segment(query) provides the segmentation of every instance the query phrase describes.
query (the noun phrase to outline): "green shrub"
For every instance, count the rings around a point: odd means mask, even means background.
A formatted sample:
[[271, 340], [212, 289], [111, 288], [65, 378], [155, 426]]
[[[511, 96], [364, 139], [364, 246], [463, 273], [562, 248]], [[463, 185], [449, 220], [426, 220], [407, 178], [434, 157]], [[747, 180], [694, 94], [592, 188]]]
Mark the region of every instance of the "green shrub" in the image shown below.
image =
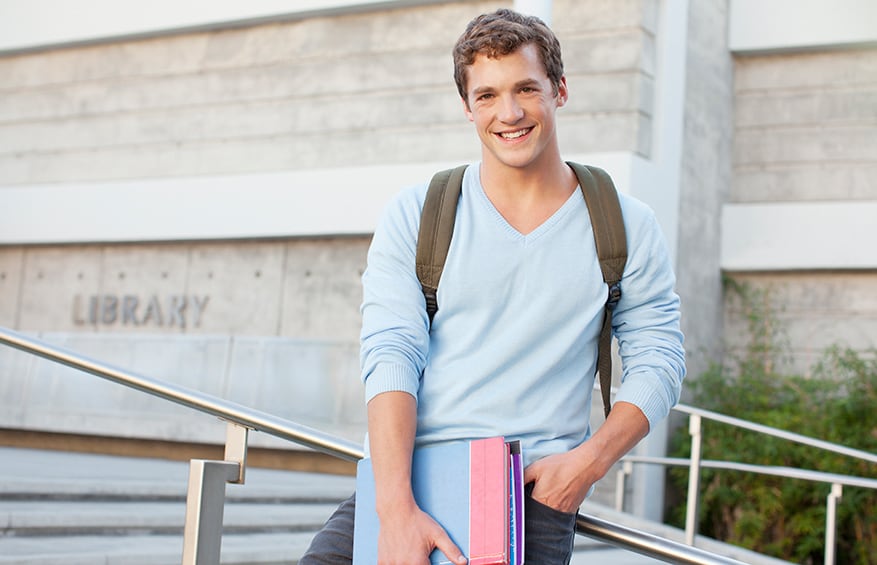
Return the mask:
[[[688, 384], [694, 406], [870, 452], [877, 452], [877, 351], [858, 352], [837, 347], [827, 350], [808, 378], [783, 373], [775, 368], [783, 349], [777, 346], [778, 326], [771, 310], [762, 306], [770, 303], [769, 296], [748, 288], [732, 287], [742, 300], [748, 320], [751, 339], [744, 354], [730, 364], [716, 364]], [[824, 558], [826, 501], [831, 485], [742, 472], [702, 469], [698, 533], [797, 563], [820, 564]], [[702, 458], [789, 467], [864, 477], [877, 477], [877, 465], [704, 419]], [[877, 563], [877, 490], [844, 486], [837, 517], [837, 563], [865, 565]], [[671, 450], [674, 457], [690, 456], [690, 438], [685, 427], [676, 432]], [[688, 469], [670, 470], [671, 484], [683, 492], [687, 489]], [[679, 526], [684, 523], [685, 501], [671, 509], [670, 520]]]

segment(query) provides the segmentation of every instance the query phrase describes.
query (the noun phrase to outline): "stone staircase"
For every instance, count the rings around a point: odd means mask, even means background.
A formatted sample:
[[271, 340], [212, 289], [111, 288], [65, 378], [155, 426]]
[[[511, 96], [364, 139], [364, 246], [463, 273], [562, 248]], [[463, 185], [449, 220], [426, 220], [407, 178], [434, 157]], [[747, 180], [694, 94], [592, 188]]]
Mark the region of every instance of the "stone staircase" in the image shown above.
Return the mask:
[[[141, 565], [179, 564], [181, 560], [188, 464], [179, 462], [0, 448], [0, 564], [41, 565]], [[251, 564], [295, 563], [312, 537], [341, 500], [353, 493], [353, 478], [347, 477], [275, 471], [249, 468], [245, 485], [227, 485], [225, 505], [222, 564]]]
[[[0, 447], [0, 565], [177, 565], [181, 562], [188, 463], [173, 461]], [[314, 534], [341, 501], [354, 491], [353, 477], [249, 468], [244, 485], [227, 485], [221, 558], [222, 565], [296, 564]], [[650, 565], [659, 561], [578, 535], [572, 565]], [[657, 535], [678, 539], [682, 533], [654, 523], [638, 520], [593, 503], [586, 503], [585, 512]], [[706, 548], [751, 563], [774, 565], [780, 562], [726, 545]]]

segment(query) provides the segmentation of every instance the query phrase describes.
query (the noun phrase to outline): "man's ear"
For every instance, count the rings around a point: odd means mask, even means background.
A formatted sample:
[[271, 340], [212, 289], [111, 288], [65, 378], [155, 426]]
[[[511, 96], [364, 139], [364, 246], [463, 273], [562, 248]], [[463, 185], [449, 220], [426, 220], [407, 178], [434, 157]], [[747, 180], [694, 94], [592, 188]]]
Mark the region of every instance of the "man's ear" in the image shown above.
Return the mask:
[[474, 117], [469, 106], [468, 102], [466, 98], [461, 98], [461, 101], [463, 105], [464, 113], [466, 114], [467, 118], [470, 122], [474, 122]]
[[568, 100], [569, 92], [566, 80], [565, 75], [561, 77], [557, 89], [557, 106], [560, 107], [564, 106]]

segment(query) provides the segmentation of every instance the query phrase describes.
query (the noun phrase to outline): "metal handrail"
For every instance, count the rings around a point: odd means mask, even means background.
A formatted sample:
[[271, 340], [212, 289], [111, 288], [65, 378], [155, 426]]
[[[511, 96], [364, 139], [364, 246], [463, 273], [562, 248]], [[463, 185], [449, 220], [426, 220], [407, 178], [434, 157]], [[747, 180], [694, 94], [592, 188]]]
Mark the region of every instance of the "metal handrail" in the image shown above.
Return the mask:
[[[7, 329], [0, 326], [0, 343], [43, 358], [226, 420], [231, 431], [237, 426], [256, 430], [348, 460], [358, 460], [364, 456], [360, 446], [317, 430], [217, 397], [157, 379], [135, 374]], [[638, 553], [673, 563], [686, 563], [702, 565], [743, 565], [742, 562], [597, 518], [578, 514], [576, 524], [577, 533]], [[190, 514], [196, 521], [200, 510], [210, 508], [214, 516], [206, 518], [215, 530], [221, 530], [222, 504], [225, 482], [233, 482], [243, 475], [245, 457], [241, 456], [235, 464], [230, 461], [214, 462], [194, 461], [190, 471], [189, 492], [187, 496], [187, 535], [189, 531]], [[184, 546], [184, 562], [206, 563], [218, 556], [218, 544], [216, 539], [211, 539], [211, 559], [203, 559], [198, 556], [187, 558]], [[243, 441], [245, 451], [246, 433], [230, 432], [228, 441]], [[207, 504], [206, 490], [220, 498], [220, 503]], [[240, 446], [227, 446], [226, 451], [240, 452]], [[197, 485], [201, 492], [193, 493], [193, 485]], [[200, 469], [201, 476], [196, 476], [195, 469]]]
[[[844, 475], [783, 466], [760, 465], [718, 460], [702, 460], [699, 465], [703, 468], [707, 468], [738, 471], [775, 476], [792, 479], [798, 479], [846, 486], [877, 489], [877, 479], [872, 479], [849, 475]], [[687, 467], [691, 464], [689, 459], [680, 458], [629, 455], [624, 457], [624, 460], [636, 463], [666, 466]]]
[[361, 445], [279, 417], [186, 387], [127, 371], [4, 328], [0, 327], [0, 342], [15, 348], [158, 397], [219, 418], [327, 453], [346, 460], [355, 461], [364, 457]]
[[826, 499], [825, 565], [835, 565], [835, 554], [837, 505], [842, 496], [843, 486], [850, 486], [877, 489], [877, 480], [867, 478], [779, 466], [768, 466], [726, 461], [701, 460], [702, 422], [704, 418], [744, 429], [870, 462], [877, 463], [877, 454], [855, 449], [707, 410], [680, 404], [672, 409], [689, 414], [689, 432], [691, 436], [691, 457], [687, 459], [628, 455], [622, 458], [616, 486], [616, 510], [623, 510], [626, 478], [632, 473], [632, 463], [690, 467], [685, 523], [685, 541], [687, 545], [694, 547], [698, 518], [700, 469], [709, 468], [739, 471], [826, 483], [831, 485], [831, 490]]
[[741, 428], [767, 435], [847, 456], [853, 457], [877, 464], [877, 454], [868, 452], [821, 440], [799, 434], [715, 412], [678, 403], [673, 410]]

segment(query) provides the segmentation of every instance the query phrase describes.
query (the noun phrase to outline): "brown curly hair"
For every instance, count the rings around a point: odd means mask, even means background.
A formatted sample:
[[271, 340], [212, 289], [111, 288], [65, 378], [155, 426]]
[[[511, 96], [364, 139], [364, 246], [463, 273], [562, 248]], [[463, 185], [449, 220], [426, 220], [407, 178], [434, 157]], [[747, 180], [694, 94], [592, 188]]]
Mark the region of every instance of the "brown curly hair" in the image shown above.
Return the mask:
[[490, 58], [496, 58], [511, 54], [524, 45], [532, 44], [536, 46], [548, 77], [556, 95], [563, 75], [563, 66], [560, 43], [548, 26], [538, 17], [525, 15], [505, 8], [479, 16], [472, 20], [453, 48], [454, 78], [460, 95], [468, 106], [466, 69], [473, 64], [478, 55], [484, 55]]

